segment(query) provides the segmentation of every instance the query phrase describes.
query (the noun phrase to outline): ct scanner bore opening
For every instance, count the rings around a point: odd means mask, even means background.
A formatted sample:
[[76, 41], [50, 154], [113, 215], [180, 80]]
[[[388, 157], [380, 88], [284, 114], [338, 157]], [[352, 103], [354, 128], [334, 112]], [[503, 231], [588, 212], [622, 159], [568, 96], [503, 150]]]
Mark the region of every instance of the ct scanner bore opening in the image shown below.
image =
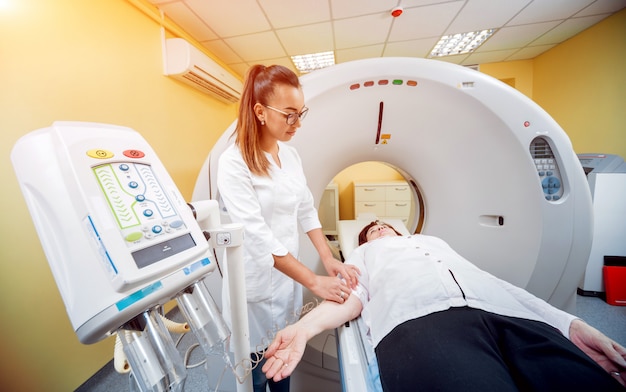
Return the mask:
[[[406, 228], [412, 233], [420, 233], [424, 224], [425, 214], [424, 199], [418, 182], [409, 175], [403, 169], [384, 161], [364, 161], [347, 166], [332, 178], [331, 183], [337, 185], [338, 199], [338, 220], [347, 220], [358, 219], [356, 208], [357, 198], [355, 191], [356, 185], [379, 184], [388, 184], [395, 181], [402, 181], [409, 187], [410, 199], [410, 209], [399, 216], [395, 216], [381, 212], [365, 215], [374, 215], [382, 220], [386, 218], [400, 218], [406, 222]], [[324, 225], [324, 220], [333, 215], [331, 211], [333, 201], [329, 201], [326, 194], [319, 199], [318, 207], [320, 218]], [[392, 198], [388, 203], [399, 203], [405, 203]], [[334, 235], [326, 235], [332, 240]]]

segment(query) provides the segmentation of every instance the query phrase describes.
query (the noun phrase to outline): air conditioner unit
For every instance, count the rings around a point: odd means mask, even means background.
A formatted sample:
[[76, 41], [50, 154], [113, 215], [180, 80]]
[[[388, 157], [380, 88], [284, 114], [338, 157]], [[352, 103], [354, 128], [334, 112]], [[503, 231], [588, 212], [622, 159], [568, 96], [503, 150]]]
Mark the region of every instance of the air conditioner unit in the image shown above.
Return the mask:
[[165, 40], [164, 71], [165, 75], [173, 77], [221, 100], [228, 103], [233, 103], [238, 101], [241, 97], [242, 85], [241, 81], [234, 76], [212, 59], [185, 40], [181, 38], [170, 38]]

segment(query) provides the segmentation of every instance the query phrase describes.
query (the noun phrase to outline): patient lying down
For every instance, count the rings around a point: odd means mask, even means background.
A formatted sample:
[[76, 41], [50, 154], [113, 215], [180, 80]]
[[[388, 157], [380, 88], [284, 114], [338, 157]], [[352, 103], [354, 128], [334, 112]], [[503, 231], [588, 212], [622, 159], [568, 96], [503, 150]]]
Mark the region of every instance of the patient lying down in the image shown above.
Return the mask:
[[336, 328], [360, 314], [369, 330], [379, 366], [381, 383], [384, 391], [549, 391], [557, 390], [578, 391], [621, 391], [626, 382], [626, 349], [581, 320], [552, 306], [524, 290], [482, 271], [457, 253], [441, 239], [424, 235], [401, 236], [388, 224], [372, 221], [359, 234], [359, 245], [346, 262], [357, 266], [361, 272], [358, 286], [349, 296], [344, 304], [325, 301], [293, 325], [281, 330], [266, 351], [267, 363], [262, 367], [267, 377], [279, 380], [289, 376], [302, 358], [307, 341], [324, 330]]

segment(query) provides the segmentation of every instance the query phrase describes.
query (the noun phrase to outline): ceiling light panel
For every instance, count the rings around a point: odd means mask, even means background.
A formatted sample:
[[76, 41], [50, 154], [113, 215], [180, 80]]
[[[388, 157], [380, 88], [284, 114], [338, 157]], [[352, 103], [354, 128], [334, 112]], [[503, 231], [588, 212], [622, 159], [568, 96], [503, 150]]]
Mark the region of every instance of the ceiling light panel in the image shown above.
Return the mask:
[[437, 57], [462, 54], [473, 52], [475, 50], [487, 40], [495, 32], [494, 28], [485, 30], [447, 35], [443, 36], [435, 46], [430, 55], [430, 57]]
[[302, 73], [310, 72], [314, 70], [324, 68], [335, 64], [334, 52], [330, 51], [317, 53], [294, 56], [290, 56], [296, 68]]

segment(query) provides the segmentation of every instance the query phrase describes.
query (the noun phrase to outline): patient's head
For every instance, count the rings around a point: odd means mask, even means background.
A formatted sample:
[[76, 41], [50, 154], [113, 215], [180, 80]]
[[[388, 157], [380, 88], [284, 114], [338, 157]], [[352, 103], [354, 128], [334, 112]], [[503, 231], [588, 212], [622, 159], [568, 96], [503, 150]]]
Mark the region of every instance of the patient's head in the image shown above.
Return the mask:
[[387, 236], [401, 236], [402, 234], [398, 232], [395, 228], [388, 224], [380, 221], [373, 221], [364, 227], [359, 234], [358, 238], [358, 242], [359, 246], [365, 243], [373, 240], [379, 238]]

